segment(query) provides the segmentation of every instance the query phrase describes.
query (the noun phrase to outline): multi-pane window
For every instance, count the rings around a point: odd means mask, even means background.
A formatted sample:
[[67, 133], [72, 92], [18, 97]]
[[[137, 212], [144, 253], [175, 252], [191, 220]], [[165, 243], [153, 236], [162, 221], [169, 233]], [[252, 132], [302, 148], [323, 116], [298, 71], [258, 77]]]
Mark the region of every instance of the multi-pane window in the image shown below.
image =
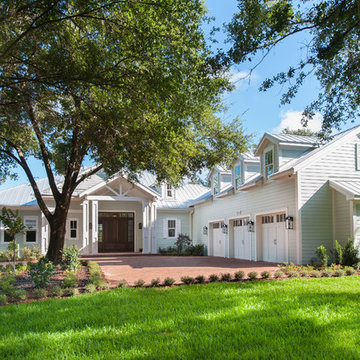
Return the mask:
[[262, 219], [262, 224], [265, 224], [274, 223], [274, 216], [263, 216]]
[[216, 174], [215, 176], [214, 174], [213, 181], [213, 194], [215, 195], [219, 193], [219, 181], [218, 174]]
[[76, 220], [70, 220], [69, 222], [70, 238], [73, 239], [77, 239], [78, 237], [78, 221]]
[[26, 228], [25, 231], [25, 241], [31, 243], [35, 243], [37, 240], [37, 218], [26, 218], [25, 216], [24, 220], [24, 224]]
[[248, 224], [248, 220], [244, 219], [237, 219], [239, 220], [234, 220], [233, 225], [235, 227], [247, 226]]
[[176, 220], [168, 220], [168, 237], [175, 237], [176, 235]]
[[265, 153], [265, 172], [267, 179], [272, 173], [273, 175], [274, 170], [273, 159], [273, 151], [271, 150]]
[[286, 220], [286, 214], [284, 213], [280, 214], [277, 214], [276, 216], [278, 224], [280, 222], [285, 222]]
[[166, 184], [166, 197], [169, 198], [173, 198], [174, 196], [174, 189], [172, 185], [170, 184]]
[[235, 188], [237, 189], [241, 186], [242, 182], [241, 173], [241, 166], [239, 165], [238, 164], [235, 168], [234, 176], [235, 180]]
[[213, 223], [213, 229], [216, 229], [220, 228], [220, 223]]

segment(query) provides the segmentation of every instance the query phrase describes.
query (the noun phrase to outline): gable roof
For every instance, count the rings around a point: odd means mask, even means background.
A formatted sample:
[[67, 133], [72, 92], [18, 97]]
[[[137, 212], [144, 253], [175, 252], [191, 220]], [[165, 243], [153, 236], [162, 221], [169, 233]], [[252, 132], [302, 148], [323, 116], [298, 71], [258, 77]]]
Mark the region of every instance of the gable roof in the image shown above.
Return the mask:
[[360, 183], [359, 179], [350, 180], [348, 179], [338, 179], [334, 180], [329, 180], [329, 186], [346, 196], [347, 200], [356, 199], [360, 199]]

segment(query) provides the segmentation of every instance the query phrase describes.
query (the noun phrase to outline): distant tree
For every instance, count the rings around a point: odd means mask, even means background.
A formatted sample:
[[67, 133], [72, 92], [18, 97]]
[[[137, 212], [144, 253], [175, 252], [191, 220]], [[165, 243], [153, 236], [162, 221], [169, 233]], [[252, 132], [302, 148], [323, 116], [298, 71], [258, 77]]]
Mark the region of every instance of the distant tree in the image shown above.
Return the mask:
[[338, 127], [345, 121], [354, 121], [359, 114], [360, 96], [360, 48], [359, 44], [360, 32], [360, 4], [358, 0], [327, 0], [317, 1], [299, 0], [279, 0], [275, 1], [263, 0], [238, 0], [238, 6], [239, 10], [227, 26], [229, 37], [233, 45], [228, 54], [230, 59], [236, 63], [253, 60], [256, 55], [261, 55], [260, 63], [281, 41], [302, 32], [309, 39], [306, 53], [295, 66], [289, 63], [289, 68], [266, 80], [262, 84], [260, 90], [265, 91], [277, 83], [283, 86], [288, 85], [287, 89], [280, 100], [282, 104], [289, 103], [295, 96], [307, 77], [312, 74], [316, 76], [322, 88], [317, 99], [306, 108], [303, 120], [304, 124], [313, 117], [316, 111], [320, 111], [323, 116], [323, 132], [328, 132], [333, 126]]
[[[20, 166], [25, 172], [33, 189], [38, 204], [49, 223], [50, 237], [47, 258], [57, 263], [60, 259], [64, 241], [66, 219], [73, 192], [80, 183], [101, 169], [110, 175], [116, 173], [127, 174], [130, 180], [137, 181], [136, 173], [146, 170], [156, 174], [159, 182], [165, 180], [177, 184], [184, 176], [193, 177], [198, 170], [233, 158], [245, 149], [246, 140], [238, 121], [224, 125], [217, 115], [222, 108], [221, 95], [232, 88], [225, 74], [227, 70], [216, 62], [207, 48], [201, 26], [205, 16], [203, 0], [168, 0], [146, 1], [124, 0], [67, 0], [61, 1], [3, 0], [0, 8], [0, 179], [16, 175], [16, 166]], [[48, 208], [35, 180], [35, 174], [28, 161], [31, 156], [41, 160], [45, 169], [55, 204], [53, 212]], [[85, 158], [91, 159], [96, 165], [85, 172], [80, 171]], [[57, 186], [55, 174], [63, 174], [63, 182]]]
[[3, 225], [6, 233], [10, 238], [9, 249], [10, 256], [12, 257], [13, 263], [13, 269], [15, 273], [16, 257], [17, 249], [16, 238], [16, 234], [23, 233], [26, 228], [23, 223], [22, 219], [19, 215], [19, 210], [13, 211], [3, 206], [0, 216], [0, 221]]
[[308, 128], [303, 127], [305, 128], [300, 128], [295, 130], [291, 130], [288, 128], [283, 129], [282, 132], [284, 134], [298, 135], [307, 136], [317, 136], [317, 133], [314, 132]]

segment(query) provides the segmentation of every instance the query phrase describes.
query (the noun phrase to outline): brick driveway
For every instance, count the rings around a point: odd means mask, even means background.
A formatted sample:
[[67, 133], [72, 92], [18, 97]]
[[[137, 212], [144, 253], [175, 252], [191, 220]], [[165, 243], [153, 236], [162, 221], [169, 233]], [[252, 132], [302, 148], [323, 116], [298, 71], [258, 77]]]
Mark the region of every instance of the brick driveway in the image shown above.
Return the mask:
[[181, 256], [183, 257], [171, 256], [131, 255], [106, 255], [86, 257], [83, 258], [98, 262], [107, 280], [114, 285], [120, 280], [125, 279], [129, 284], [133, 284], [137, 279], [143, 279], [148, 285], [154, 277], [162, 280], [167, 277], [172, 277], [179, 283], [182, 276], [188, 275], [194, 277], [199, 275], [203, 275], [207, 278], [211, 274], [229, 273], [233, 274], [240, 269], [246, 273], [252, 271], [256, 271], [259, 273], [265, 270], [272, 271], [276, 270], [277, 265], [273, 263], [261, 262], [215, 257]]

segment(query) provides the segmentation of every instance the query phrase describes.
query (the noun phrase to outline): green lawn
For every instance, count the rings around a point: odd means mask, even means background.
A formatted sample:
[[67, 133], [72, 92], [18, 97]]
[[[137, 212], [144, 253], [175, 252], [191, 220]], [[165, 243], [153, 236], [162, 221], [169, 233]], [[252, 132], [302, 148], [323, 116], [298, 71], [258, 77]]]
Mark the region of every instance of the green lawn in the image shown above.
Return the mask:
[[251, 282], [184, 286], [167, 289], [116, 289], [97, 294], [59, 300], [52, 300], [0, 307], [0, 359], [197, 359], [341, 359], [360, 359], [360, 276], [342, 278]]

